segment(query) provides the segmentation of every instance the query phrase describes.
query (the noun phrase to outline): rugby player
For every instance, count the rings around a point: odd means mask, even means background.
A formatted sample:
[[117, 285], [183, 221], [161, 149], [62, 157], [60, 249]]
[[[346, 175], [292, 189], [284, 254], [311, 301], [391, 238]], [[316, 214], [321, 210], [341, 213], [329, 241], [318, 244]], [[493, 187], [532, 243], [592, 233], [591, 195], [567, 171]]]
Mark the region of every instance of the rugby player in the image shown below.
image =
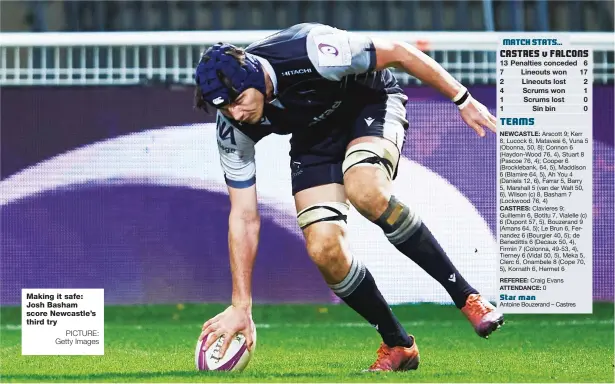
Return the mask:
[[415, 369], [419, 366], [419, 352], [415, 338], [406, 332], [381, 294], [369, 270], [349, 252], [345, 228], [350, 203], [366, 218], [381, 228], [387, 238], [398, 250], [416, 263], [445, 288], [455, 304], [468, 319], [478, 335], [486, 338], [504, 322], [503, 316], [464, 279], [418, 215], [391, 192], [408, 126], [405, 94], [388, 67], [404, 71], [437, 90], [458, 106], [462, 120], [482, 138], [488, 129], [495, 132], [495, 117], [440, 65], [416, 48], [403, 42], [378, 39], [316, 23], [304, 23], [290, 27], [242, 49], [223, 42], [210, 47], [203, 53], [195, 72], [195, 103], [198, 108], [216, 111], [218, 148], [231, 202], [229, 221], [229, 246], [233, 288], [231, 306], [203, 324], [200, 340], [208, 335], [205, 349], [223, 335], [222, 357], [235, 333], [245, 334], [249, 348], [254, 344], [255, 328], [251, 314], [251, 279], [259, 238], [260, 221], [257, 206], [255, 163], [255, 144], [268, 134], [291, 134], [290, 171], [299, 227], [303, 230], [308, 253], [331, 290], [378, 331], [382, 339], [376, 360], [367, 370], [374, 371], [395, 371]]

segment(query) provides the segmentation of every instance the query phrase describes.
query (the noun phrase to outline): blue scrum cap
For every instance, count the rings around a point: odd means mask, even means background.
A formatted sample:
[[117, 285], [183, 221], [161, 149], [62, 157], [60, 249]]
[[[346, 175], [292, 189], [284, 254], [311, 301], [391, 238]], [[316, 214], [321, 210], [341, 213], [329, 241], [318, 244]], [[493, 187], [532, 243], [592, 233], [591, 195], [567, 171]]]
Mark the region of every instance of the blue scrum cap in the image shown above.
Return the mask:
[[263, 70], [257, 59], [248, 53], [245, 53], [245, 63], [241, 63], [234, 57], [226, 52], [232, 49], [237, 49], [233, 45], [227, 44], [219, 43], [206, 50], [203, 54], [195, 72], [195, 81], [200, 89], [203, 99], [209, 104], [215, 108], [219, 108], [231, 103], [244, 91], [249, 88], [255, 88], [264, 94], [266, 93], [265, 86], [265, 79]]

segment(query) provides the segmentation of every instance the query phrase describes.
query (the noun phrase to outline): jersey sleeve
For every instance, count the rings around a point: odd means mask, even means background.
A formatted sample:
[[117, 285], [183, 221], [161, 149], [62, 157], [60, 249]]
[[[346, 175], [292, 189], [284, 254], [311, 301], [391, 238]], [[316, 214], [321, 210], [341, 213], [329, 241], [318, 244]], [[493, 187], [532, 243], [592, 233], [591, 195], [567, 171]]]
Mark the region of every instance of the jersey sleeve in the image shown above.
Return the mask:
[[221, 164], [225, 179], [227, 185], [233, 188], [247, 188], [255, 184], [256, 180], [255, 151], [255, 142], [249, 137], [234, 126], [225, 116], [218, 112], [217, 118], [216, 131], [217, 141], [220, 157]]
[[376, 65], [376, 52], [372, 41], [369, 37], [359, 34], [337, 29], [326, 25], [321, 25], [314, 28], [308, 33], [306, 41], [308, 57], [320, 75], [327, 79], [334, 81], [338, 81], [348, 75], [355, 75], [362, 74], [373, 71]]

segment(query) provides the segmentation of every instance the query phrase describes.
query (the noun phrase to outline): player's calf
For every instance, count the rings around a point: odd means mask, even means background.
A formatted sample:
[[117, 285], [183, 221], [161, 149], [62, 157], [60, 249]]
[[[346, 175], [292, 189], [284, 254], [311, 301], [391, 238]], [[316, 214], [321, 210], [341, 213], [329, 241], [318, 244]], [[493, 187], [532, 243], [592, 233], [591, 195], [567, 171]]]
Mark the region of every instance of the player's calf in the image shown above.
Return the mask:
[[348, 205], [341, 203], [322, 203], [307, 208], [299, 212], [298, 218], [299, 224], [304, 232], [308, 253], [319, 269], [332, 291], [354, 310], [371, 324], [380, 334], [384, 343], [391, 347], [401, 346], [410, 347], [412, 343], [407, 334], [392, 312], [379, 290], [371, 274], [361, 260], [351, 257], [345, 238], [345, 223]]
[[486, 338], [504, 323], [504, 317], [469, 284], [457, 270], [442, 248], [417, 214], [394, 196], [391, 196], [387, 210], [374, 222], [383, 229], [388, 239], [399, 250], [414, 261], [441, 284], [447, 291], [456, 305], [468, 319], [479, 336]]

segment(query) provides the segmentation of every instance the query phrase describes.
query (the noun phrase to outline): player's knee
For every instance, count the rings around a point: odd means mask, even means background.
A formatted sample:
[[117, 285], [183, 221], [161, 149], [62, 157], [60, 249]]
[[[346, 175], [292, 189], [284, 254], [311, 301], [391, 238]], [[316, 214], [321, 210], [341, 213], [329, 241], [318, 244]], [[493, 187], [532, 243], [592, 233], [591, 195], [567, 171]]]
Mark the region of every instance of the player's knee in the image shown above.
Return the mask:
[[345, 192], [348, 198], [357, 211], [370, 220], [377, 218], [386, 208], [388, 197], [388, 193], [386, 189], [382, 184], [378, 182], [378, 178], [383, 174], [374, 168], [356, 168], [348, 171], [344, 177]]
[[351, 146], [347, 151], [346, 157], [343, 163], [344, 181], [347, 196], [356, 209], [370, 220], [374, 220], [384, 212], [389, 198], [387, 190], [389, 189], [391, 181], [395, 176], [398, 160], [398, 156], [394, 154], [381, 143], [375, 142], [362, 142]]
[[346, 221], [349, 208], [347, 204], [339, 202], [325, 202], [308, 207], [299, 212], [298, 217], [298, 222], [305, 235], [308, 254], [313, 261], [326, 276], [332, 278], [338, 275], [337, 269], [343, 270], [346, 257], [343, 244], [344, 238], [346, 231]]
[[305, 230], [306, 245], [308, 253], [313, 262], [317, 265], [319, 269], [327, 271], [327, 275], [336, 274], [330, 269], [336, 269], [344, 262], [345, 258], [342, 244], [344, 240], [344, 229], [340, 227], [320, 223], [312, 226]]
[[394, 149], [387, 148], [394, 145], [390, 142], [370, 141], [364, 141], [352, 145], [347, 149], [342, 166], [343, 173], [345, 174], [352, 170], [363, 168], [380, 170], [387, 181], [394, 179], [399, 159], [398, 153], [393, 153]]

